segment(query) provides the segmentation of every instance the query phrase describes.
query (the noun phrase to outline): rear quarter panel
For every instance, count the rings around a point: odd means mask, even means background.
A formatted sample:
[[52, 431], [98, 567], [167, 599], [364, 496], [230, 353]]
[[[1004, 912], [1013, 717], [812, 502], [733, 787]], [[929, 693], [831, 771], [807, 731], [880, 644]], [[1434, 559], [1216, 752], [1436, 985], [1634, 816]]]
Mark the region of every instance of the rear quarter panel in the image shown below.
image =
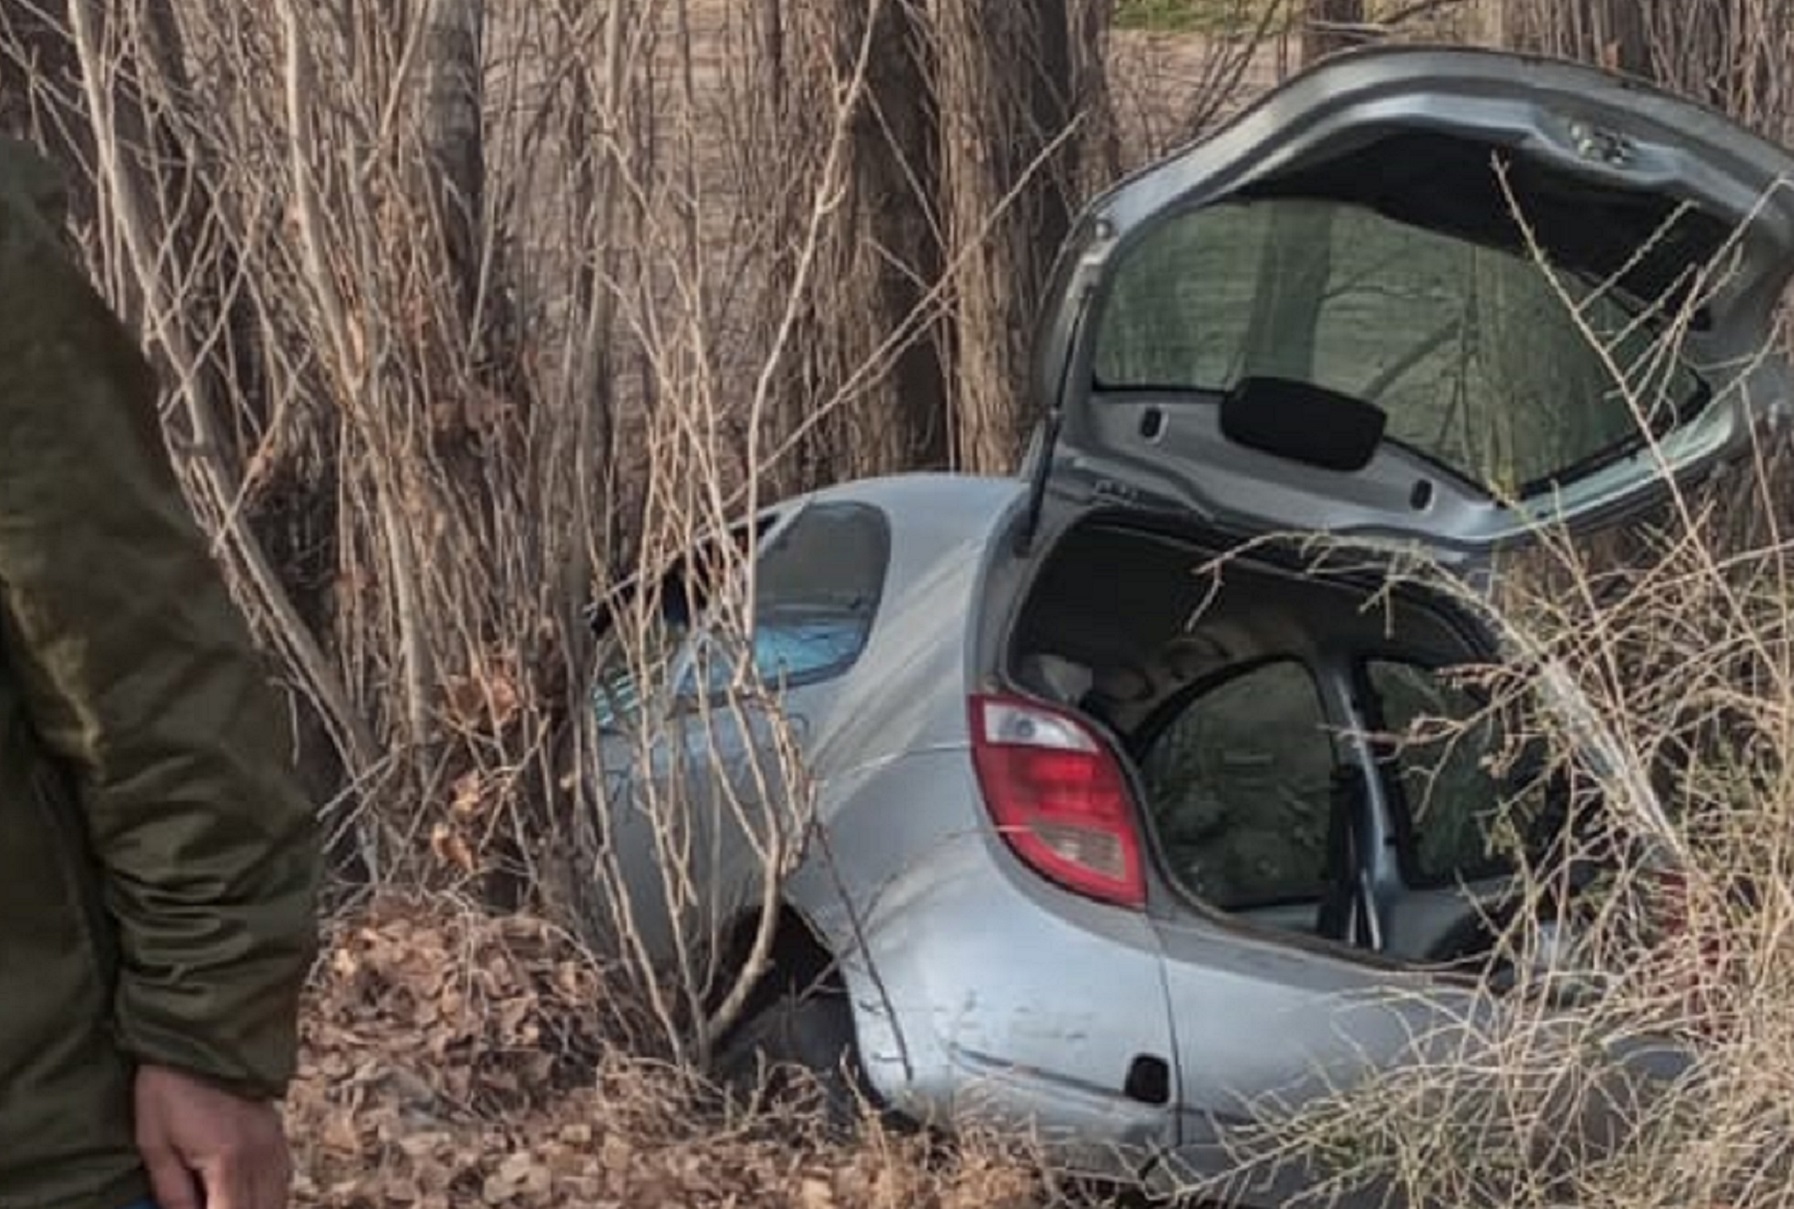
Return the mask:
[[915, 1117], [1002, 1122], [1035, 1128], [1062, 1161], [1105, 1172], [1137, 1169], [1146, 1153], [1173, 1142], [1177, 1118], [1171, 1104], [1146, 1104], [1124, 1093], [1130, 1064], [1141, 1055], [1172, 1060], [1172, 1043], [1156, 934], [1144, 916], [1086, 900], [1053, 887], [1022, 868], [990, 825], [970, 758], [967, 697], [978, 678], [974, 636], [998, 543], [1024, 497], [1020, 483], [958, 480], [944, 491], [908, 482], [889, 494], [855, 496], [887, 508], [894, 540], [888, 586], [872, 641], [823, 714], [807, 719], [820, 829], [786, 893], [839, 957], [853, 1002], [867, 1075], [880, 1093]]
[[1127, 1094], [1128, 1074], [1137, 1058], [1160, 1059], [1175, 1084], [1173, 1044], [1157, 935], [1146, 916], [1084, 899], [1053, 887], [1022, 868], [984, 818], [969, 749], [944, 746], [908, 754], [863, 771], [789, 888], [789, 896], [826, 937], [838, 959], [853, 1003], [862, 1059], [871, 1085], [894, 1106], [921, 1120], [999, 1124], [1033, 1131], [1059, 1163], [1115, 1175], [1140, 1169], [1148, 1156], [1176, 1141], [1175, 1086], [1163, 1103], [1146, 1103]]

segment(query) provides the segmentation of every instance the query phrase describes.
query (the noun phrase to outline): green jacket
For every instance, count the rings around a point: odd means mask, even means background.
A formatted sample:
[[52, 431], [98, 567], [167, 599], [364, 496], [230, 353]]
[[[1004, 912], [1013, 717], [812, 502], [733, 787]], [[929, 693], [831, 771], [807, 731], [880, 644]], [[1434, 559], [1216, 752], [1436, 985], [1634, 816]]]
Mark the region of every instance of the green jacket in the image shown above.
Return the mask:
[[314, 898], [319, 863], [313, 814], [292, 779], [285, 750], [288, 731], [240, 617], [179, 492], [157, 427], [157, 392], [147, 364], [59, 241], [55, 181], [45, 163], [15, 143], [0, 144], [0, 1209], [117, 1209], [144, 1193], [129, 1122], [130, 1072], [138, 1061], [177, 1067], [262, 1098], [281, 1094], [295, 1064], [296, 998], [315, 949]]

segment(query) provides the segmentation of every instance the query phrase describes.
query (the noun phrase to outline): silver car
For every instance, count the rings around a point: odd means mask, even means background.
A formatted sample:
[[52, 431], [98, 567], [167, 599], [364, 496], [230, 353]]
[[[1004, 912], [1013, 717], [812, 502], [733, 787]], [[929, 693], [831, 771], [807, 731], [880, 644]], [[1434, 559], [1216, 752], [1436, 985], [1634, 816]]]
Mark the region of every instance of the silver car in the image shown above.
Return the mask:
[[[1479, 703], [1444, 670], [1496, 655], [1495, 637], [1444, 583], [1483, 584], [1496, 551], [1524, 544], [1541, 524], [1611, 525], [1739, 454], [1789, 400], [1789, 372], [1771, 336], [1794, 256], [1793, 158], [1708, 109], [1578, 65], [1465, 49], [1377, 49], [1330, 60], [1276, 89], [1210, 138], [1124, 181], [1090, 204], [1060, 257], [1037, 336], [1033, 396], [1045, 416], [1016, 478], [918, 475], [854, 482], [779, 503], [756, 519], [751, 674], [776, 685], [808, 771], [815, 827], [777, 892], [773, 967], [721, 1051], [846, 1070], [875, 1101], [910, 1119], [1023, 1123], [1075, 1161], [1158, 1184], [1219, 1170], [1226, 1141], [1266, 1094], [1295, 1102], [1331, 1081], [1410, 1052], [1421, 1014], [1476, 1009], [1441, 966], [1474, 956], [1511, 873], [1489, 835], [1505, 795], [1471, 742], [1440, 750], [1379, 740], [1420, 716], [1471, 717]], [[685, 596], [665, 692], [600, 692], [608, 858], [630, 886], [632, 926], [658, 960], [680, 948], [643, 802], [680, 784], [702, 812], [694, 903], [726, 934], [750, 936], [769, 899], [763, 859], [721, 813], [792, 789], [750, 756], [774, 740], [771, 707], [711, 708], [721, 683], [740, 673]], [[1392, 565], [1418, 552], [1443, 576], [1389, 591]], [[1354, 549], [1330, 571], [1298, 539], [1320, 534]], [[1243, 1200], [1274, 1200], [1274, 1183], [1234, 1190]]]

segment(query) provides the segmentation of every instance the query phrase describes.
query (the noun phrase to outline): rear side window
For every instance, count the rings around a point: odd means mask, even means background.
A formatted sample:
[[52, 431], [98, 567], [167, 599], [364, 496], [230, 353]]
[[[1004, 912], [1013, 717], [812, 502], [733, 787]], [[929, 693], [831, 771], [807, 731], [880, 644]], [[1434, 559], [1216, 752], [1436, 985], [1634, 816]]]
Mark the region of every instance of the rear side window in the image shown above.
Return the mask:
[[1388, 738], [1386, 759], [1393, 772], [1398, 807], [1396, 820], [1404, 878], [1412, 888], [1430, 888], [1510, 874], [1507, 818], [1524, 818], [1539, 805], [1520, 796], [1537, 790], [1503, 785], [1493, 770], [1508, 746], [1499, 718], [1474, 694], [1425, 667], [1401, 662], [1371, 661], [1365, 666]]
[[[694, 619], [702, 614], [719, 591], [727, 591], [727, 569], [738, 565], [750, 538], [763, 536], [776, 526], [780, 513], [768, 509], [754, 519], [701, 539], [644, 582], [627, 583], [621, 587], [621, 599], [600, 600], [593, 613], [594, 624], [608, 649], [592, 690], [593, 713], [601, 729], [611, 730], [638, 716], [643, 708], [643, 688], [636, 680], [638, 666], [663, 666], [674, 659], [690, 639]], [[633, 598], [644, 595], [652, 602], [644, 631], [623, 642], [616, 639], [617, 613], [627, 614], [642, 602]]]
[[[755, 571], [754, 674], [760, 682], [774, 689], [813, 684], [840, 676], [855, 664], [867, 643], [883, 594], [890, 552], [889, 526], [882, 512], [867, 504], [829, 501], [808, 506], [763, 548]], [[712, 649], [702, 661], [703, 680], [710, 694], [722, 693], [733, 680], [734, 662]], [[679, 694], [689, 698], [697, 694], [698, 670], [695, 664]]]
[[1316, 683], [1304, 664], [1280, 659], [1248, 669], [1198, 694], [1153, 738], [1140, 763], [1146, 801], [1170, 873], [1185, 891], [1226, 912], [1322, 899], [1329, 885], [1328, 846], [1336, 749]]

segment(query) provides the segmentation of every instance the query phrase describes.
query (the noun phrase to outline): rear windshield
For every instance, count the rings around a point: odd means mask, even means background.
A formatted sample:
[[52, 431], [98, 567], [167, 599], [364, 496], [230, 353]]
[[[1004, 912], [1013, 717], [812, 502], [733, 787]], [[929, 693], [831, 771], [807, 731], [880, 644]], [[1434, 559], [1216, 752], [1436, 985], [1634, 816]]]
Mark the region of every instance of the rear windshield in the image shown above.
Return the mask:
[[1097, 391], [1225, 392], [1247, 377], [1281, 377], [1308, 382], [1370, 402], [1387, 414], [1386, 436], [1500, 495], [1529, 495], [1638, 445], [1643, 431], [1626, 392], [1616, 387], [1616, 370], [1648, 407], [1648, 426], [1660, 432], [1705, 402], [1706, 387], [1657, 334], [1659, 326], [1615, 290], [1558, 273], [1555, 282], [1529, 257], [1406, 224], [1348, 202], [1282, 197], [1223, 203], [1175, 216], [1153, 229], [1123, 257], [1098, 328], [1095, 371]]

